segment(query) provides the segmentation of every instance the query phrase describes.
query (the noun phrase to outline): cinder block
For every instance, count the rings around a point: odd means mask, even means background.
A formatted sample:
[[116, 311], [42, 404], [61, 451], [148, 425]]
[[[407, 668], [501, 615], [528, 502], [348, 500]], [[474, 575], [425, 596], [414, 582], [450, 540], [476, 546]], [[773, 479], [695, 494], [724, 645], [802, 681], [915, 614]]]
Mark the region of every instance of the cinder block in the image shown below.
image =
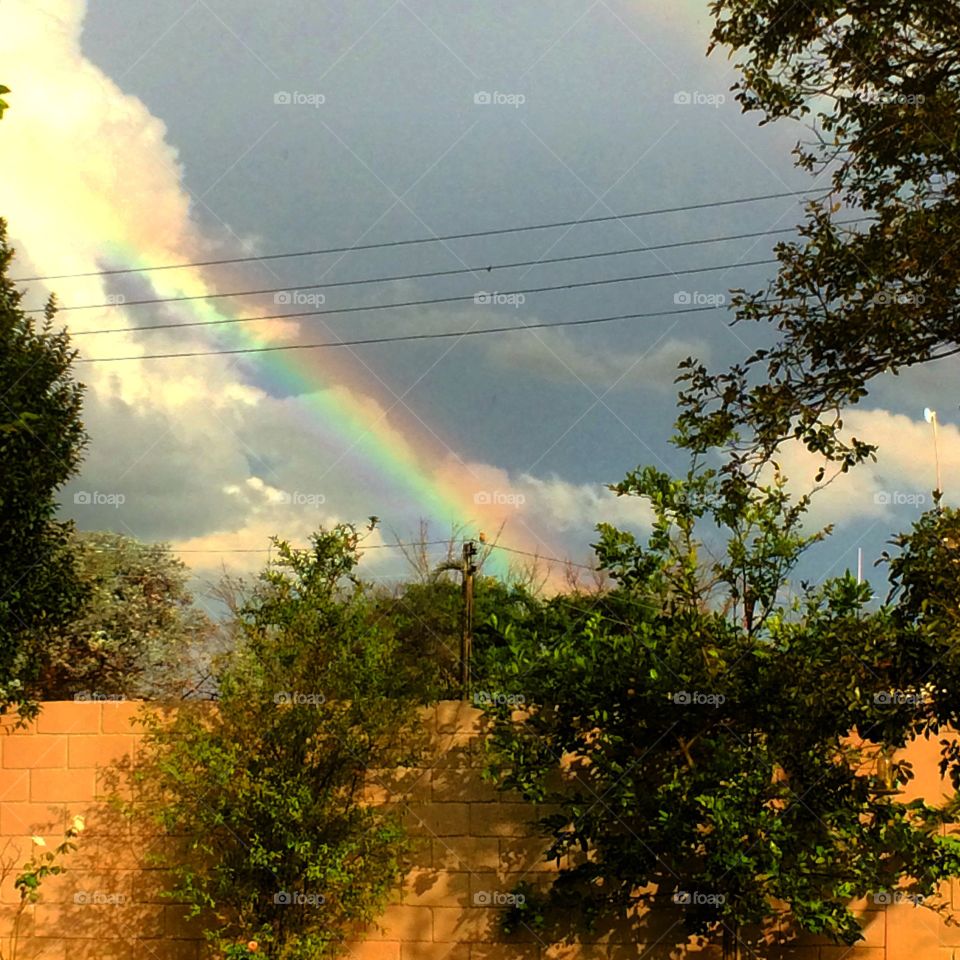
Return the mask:
[[66, 808], [61, 804], [33, 803], [2, 803], [0, 807], [0, 835], [9, 836], [20, 836], [38, 834], [46, 837], [50, 834], [62, 834], [66, 824]]
[[3, 744], [3, 764], [5, 769], [61, 768], [67, 767], [68, 745], [68, 737], [63, 733], [53, 735], [37, 735], [29, 737], [9, 738]]
[[543, 856], [549, 847], [550, 841], [541, 837], [535, 838], [502, 838], [498, 840], [499, 848], [499, 869], [502, 874], [514, 872], [548, 872], [555, 873], [559, 869], [556, 860], [547, 861]]
[[420, 941], [430, 942], [432, 938], [432, 915], [429, 907], [423, 906], [401, 904], [387, 907], [377, 919], [376, 924], [357, 932], [357, 941], [385, 942]]
[[444, 943], [401, 943], [400, 960], [470, 960], [470, 945], [466, 944]]
[[493, 910], [467, 909], [456, 907], [437, 906], [432, 908], [433, 916], [433, 940], [437, 942], [470, 943], [490, 942], [500, 939], [498, 925], [502, 911]]
[[537, 827], [533, 822], [539, 814], [533, 806], [522, 803], [500, 803], [495, 805], [478, 804], [470, 806], [470, 828], [466, 832], [476, 837], [533, 837], [537, 835]]
[[36, 722], [36, 731], [41, 734], [52, 734], [101, 733], [101, 702], [71, 701], [54, 701], [42, 703], [40, 713]]
[[[531, 944], [473, 943], [471, 947], [470, 960], [539, 960], [541, 954], [539, 945]], [[651, 954], [648, 960], [655, 960], [655, 955]]]
[[402, 896], [404, 905], [433, 906], [437, 905], [466, 907], [469, 903], [470, 889], [470, 873], [436, 870], [432, 869], [416, 869], [409, 871], [403, 881]]
[[17, 903], [5, 904], [0, 907], [0, 942], [4, 941], [12, 932], [14, 924], [18, 922], [18, 932], [21, 940], [32, 937], [35, 933], [34, 924], [34, 909], [29, 905], [21, 912], [19, 908], [19, 895], [17, 895]]
[[474, 870], [497, 870], [501, 865], [500, 841], [493, 837], [452, 836], [432, 839], [432, 867], [439, 869], [476, 871]]
[[67, 960], [100, 960], [104, 958], [111, 960], [198, 960], [200, 944], [194, 940], [166, 941], [154, 939], [130, 939], [111, 941], [71, 941], [68, 946]]
[[142, 705], [141, 701], [106, 701], [101, 703], [102, 729], [103, 734], [129, 734], [133, 733], [142, 734], [144, 728], [140, 725], [133, 722], [140, 713]]
[[135, 738], [128, 734], [103, 734], [99, 735], [78, 735], [69, 737], [67, 766], [71, 768], [91, 768], [101, 766], [109, 766], [126, 758], [132, 760], [134, 748]]
[[65, 856], [62, 862], [66, 869], [62, 874], [46, 878], [43, 883], [41, 899], [45, 903], [74, 904], [80, 905], [94, 902], [98, 896], [122, 896], [124, 905], [130, 903], [132, 891], [132, 872], [106, 869], [86, 870], [78, 868], [72, 854]]
[[95, 779], [93, 770], [47, 770], [35, 769], [30, 771], [30, 797], [32, 802], [91, 802], [95, 796]]
[[438, 734], [432, 743], [432, 747], [434, 759], [433, 766], [436, 770], [450, 769], [459, 770], [475, 769], [478, 773], [488, 762], [489, 758], [484, 748], [483, 738], [479, 734], [465, 733], [451, 733], [449, 734]]
[[33, 937], [19, 941], [17, 953], [17, 960], [68, 960], [67, 941], [53, 938], [41, 938]]
[[0, 803], [17, 803], [29, 801], [29, 772], [25, 770], [17, 770], [1, 769], [0, 774]]
[[425, 802], [430, 800], [432, 771], [428, 766], [420, 768], [397, 768], [393, 770], [376, 769], [368, 771], [365, 780], [363, 795], [364, 802], [374, 805], [408, 802]]
[[407, 807], [404, 817], [404, 822], [413, 834], [430, 837], [462, 836], [470, 834], [471, 818], [470, 805], [465, 803], [431, 803], [427, 804], [412, 804]]
[[347, 942], [347, 951], [345, 955], [345, 960], [400, 960], [400, 942], [368, 942]]
[[173, 888], [176, 880], [174, 873], [169, 870], [145, 868], [131, 871], [131, 898], [136, 903], [159, 903], [167, 905], [171, 905], [179, 902], [166, 895]]
[[76, 940], [161, 939], [164, 933], [163, 907], [145, 904], [134, 904], [129, 901], [121, 904], [103, 904], [99, 903], [71, 904], [46, 903], [42, 900], [35, 905], [35, 927], [60, 939]]
[[440, 701], [436, 706], [435, 730], [439, 733], [454, 733], [471, 734], [480, 733], [484, 725], [484, 712], [468, 702], [458, 701]]
[[466, 764], [461, 768], [454, 768], [447, 766], [439, 767], [433, 771], [431, 799], [435, 802], [493, 803], [501, 801], [501, 795], [495, 784], [486, 781], [481, 778], [479, 769], [471, 764]]
[[925, 960], [936, 955], [941, 945], [941, 932], [942, 922], [934, 911], [908, 903], [897, 903], [886, 907], [886, 942], [882, 938], [884, 932], [881, 923], [870, 924], [864, 931], [867, 938], [866, 946], [885, 946], [889, 957], [908, 957], [914, 960]]

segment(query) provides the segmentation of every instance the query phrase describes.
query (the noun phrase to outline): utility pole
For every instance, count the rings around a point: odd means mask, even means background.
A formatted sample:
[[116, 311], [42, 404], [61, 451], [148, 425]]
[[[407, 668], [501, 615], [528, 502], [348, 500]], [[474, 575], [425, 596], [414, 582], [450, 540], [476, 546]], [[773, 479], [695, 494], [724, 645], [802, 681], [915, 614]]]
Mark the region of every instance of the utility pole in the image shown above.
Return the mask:
[[476, 555], [476, 546], [472, 539], [464, 542], [462, 550], [462, 595], [463, 599], [461, 631], [460, 666], [461, 700], [466, 701], [470, 695], [470, 663], [472, 648], [473, 618], [473, 578], [477, 568], [473, 561]]

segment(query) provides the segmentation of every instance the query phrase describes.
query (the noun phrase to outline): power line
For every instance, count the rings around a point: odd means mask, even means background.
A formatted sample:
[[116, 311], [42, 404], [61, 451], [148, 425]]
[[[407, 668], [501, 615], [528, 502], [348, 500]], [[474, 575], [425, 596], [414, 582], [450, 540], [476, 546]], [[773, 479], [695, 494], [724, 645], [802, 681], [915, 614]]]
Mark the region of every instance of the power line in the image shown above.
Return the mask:
[[283, 259], [405, 246], [525, 232], [624, 220], [776, 199], [806, 196], [808, 191], [788, 191], [777, 193], [602, 216], [461, 233], [311, 250], [186, 262], [175, 264], [120, 268], [96, 271], [13, 278], [14, 282], [28, 282], [115, 275], [252, 262], [262, 262]]
[[547, 556], [537, 553], [516, 549], [497, 543], [485, 544], [491, 548], [502, 550], [514, 554], [522, 555], [536, 559], [560, 563], [567, 565], [589, 570], [596, 572], [598, 568], [590, 565], [574, 562], [570, 560]]
[[505, 291], [497, 291], [493, 294], [482, 292], [458, 296], [420, 299], [386, 304], [377, 304], [326, 310], [306, 311], [250, 317], [226, 318], [178, 323], [165, 323], [72, 332], [71, 337], [125, 333], [134, 333], [156, 330], [214, 326], [270, 320], [314, 317], [461, 302], [478, 302], [477, 297], [482, 295], [504, 297], [575, 289], [654, 279], [674, 278], [685, 275], [775, 264], [778, 260], [769, 258], [764, 260], [747, 261], [616, 278], [611, 278]]
[[[587, 564], [577, 563], [568, 559], [554, 557], [510, 547], [497, 542], [481, 543], [484, 548], [501, 550], [507, 552], [549, 562], [554, 562], [589, 570], [596, 571], [596, 567]], [[201, 553], [205, 554], [244, 553], [268, 553], [275, 549], [274, 547], [254, 548], [201, 548], [179, 549], [169, 547], [173, 553]], [[430, 545], [444, 545], [449, 546], [455, 542], [448, 539], [427, 541], [384, 543], [366, 546], [358, 546], [359, 551], [388, 548], [413, 548]], [[310, 549], [308, 545], [294, 549]]]
[[476, 336], [497, 333], [508, 333], [556, 327], [569, 327], [605, 323], [631, 319], [659, 318], [685, 314], [710, 312], [721, 308], [711, 306], [670, 311], [641, 313], [567, 321], [538, 322], [519, 326], [508, 326], [425, 334], [417, 334], [306, 344], [294, 344], [249, 348], [113, 357], [79, 358], [74, 363], [94, 363], [249, 354], [285, 351], [357, 346], [361, 345]]
[[[650, 252], [746, 239], [750, 239], [796, 232], [796, 226], [779, 229], [675, 242], [575, 255], [406, 274], [319, 283], [202, 294], [149, 298], [137, 300], [117, 300], [92, 304], [57, 306], [57, 312], [110, 308], [126, 308], [134, 306], [229, 298], [336, 288], [488, 272], [509, 269], [547, 265]], [[869, 218], [856, 218], [837, 222], [837, 226], [859, 223]], [[47, 308], [32, 308], [24, 313], [42, 313]]]
[[[277, 548], [273, 546], [261, 548], [195, 548], [177, 549], [166, 543], [153, 544], [153, 546], [167, 546], [174, 553], [214, 553], [218, 554], [227, 553], [264, 553], [271, 552]], [[368, 545], [358, 545], [358, 550], [367, 550], [389, 548], [415, 547], [433, 545], [450, 545], [453, 541], [448, 539], [426, 541], [385, 543]], [[304, 550], [309, 550], [311, 545], [307, 544], [293, 549]]]

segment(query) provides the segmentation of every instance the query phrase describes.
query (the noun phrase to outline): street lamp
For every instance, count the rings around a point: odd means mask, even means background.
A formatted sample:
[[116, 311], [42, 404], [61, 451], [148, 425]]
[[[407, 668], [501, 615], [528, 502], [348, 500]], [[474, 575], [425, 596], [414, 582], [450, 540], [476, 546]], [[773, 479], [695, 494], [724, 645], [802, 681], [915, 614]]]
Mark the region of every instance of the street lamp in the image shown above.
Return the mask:
[[928, 407], [924, 409], [924, 419], [932, 425], [933, 431], [934, 447], [936, 471], [936, 493], [938, 497], [937, 507], [939, 511], [940, 507], [939, 497], [942, 493], [940, 465], [938, 445], [938, 423], [936, 411]]

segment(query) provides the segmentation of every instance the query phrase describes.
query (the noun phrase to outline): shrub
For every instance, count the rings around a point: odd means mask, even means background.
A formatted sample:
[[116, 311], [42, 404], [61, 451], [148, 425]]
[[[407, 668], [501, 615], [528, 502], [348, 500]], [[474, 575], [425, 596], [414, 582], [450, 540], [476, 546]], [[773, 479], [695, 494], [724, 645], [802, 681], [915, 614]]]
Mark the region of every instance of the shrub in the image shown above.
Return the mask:
[[415, 758], [416, 704], [406, 695], [397, 662], [398, 648], [386, 621], [377, 617], [365, 586], [354, 576], [359, 536], [351, 525], [313, 535], [310, 549], [296, 550], [277, 540], [279, 560], [262, 575], [259, 591], [240, 613], [241, 642], [219, 669], [219, 703], [182, 708], [171, 719], [145, 713], [145, 750], [133, 774], [135, 802], [131, 806], [171, 835], [175, 886], [170, 894], [191, 904], [191, 914], [205, 917], [207, 939], [221, 956], [243, 955], [247, 942], [255, 942], [257, 954], [279, 960], [315, 960], [338, 955], [357, 927], [376, 918], [400, 872], [407, 841], [396, 816], [364, 803], [362, 790], [369, 771], [411, 763]]

